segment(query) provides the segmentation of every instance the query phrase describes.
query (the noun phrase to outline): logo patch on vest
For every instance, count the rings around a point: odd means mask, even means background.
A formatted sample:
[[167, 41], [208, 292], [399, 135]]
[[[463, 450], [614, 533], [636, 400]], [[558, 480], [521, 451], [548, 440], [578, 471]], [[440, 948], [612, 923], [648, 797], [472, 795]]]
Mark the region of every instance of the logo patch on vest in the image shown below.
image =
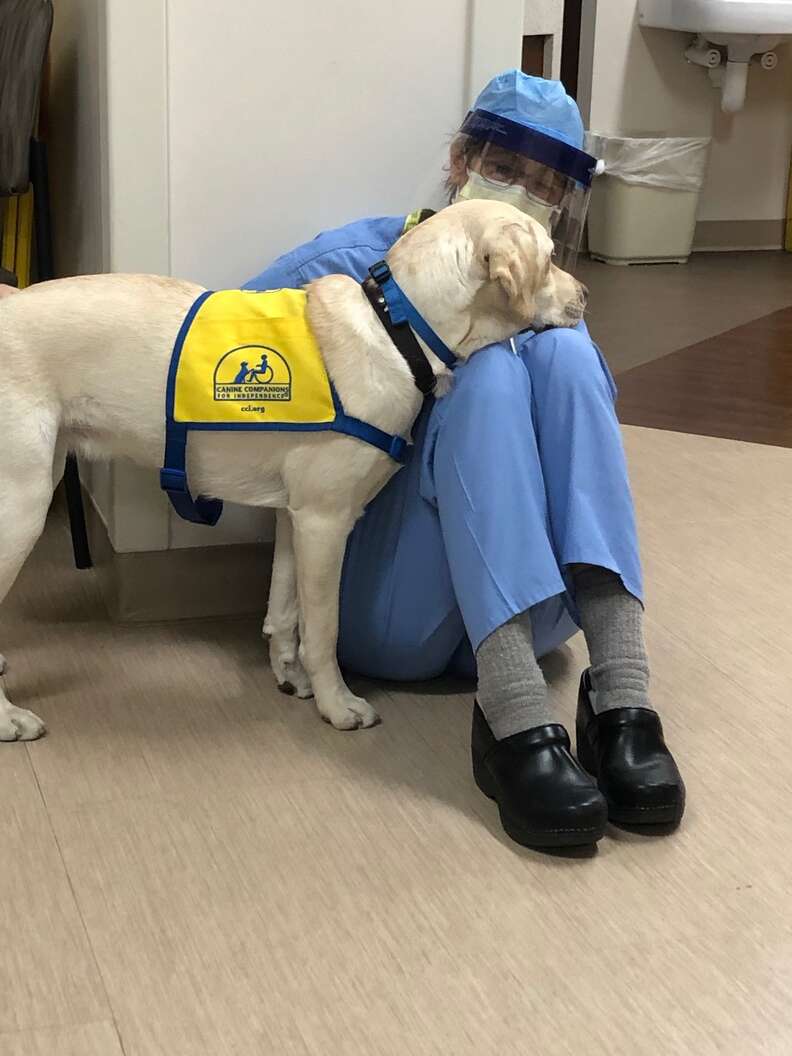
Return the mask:
[[[215, 401], [238, 401], [250, 404], [269, 402], [287, 402], [292, 400], [292, 374], [290, 366], [284, 356], [271, 346], [255, 344], [234, 347], [220, 359], [215, 369], [213, 381]], [[252, 406], [241, 409], [263, 412], [265, 408]]]
[[312, 427], [335, 421], [336, 411], [331, 387], [318, 344], [307, 319], [307, 296], [304, 290], [285, 290], [255, 292], [230, 290], [212, 293], [199, 298], [181, 328], [175, 344], [169, 381], [172, 392], [174, 421], [200, 426], [257, 429]]

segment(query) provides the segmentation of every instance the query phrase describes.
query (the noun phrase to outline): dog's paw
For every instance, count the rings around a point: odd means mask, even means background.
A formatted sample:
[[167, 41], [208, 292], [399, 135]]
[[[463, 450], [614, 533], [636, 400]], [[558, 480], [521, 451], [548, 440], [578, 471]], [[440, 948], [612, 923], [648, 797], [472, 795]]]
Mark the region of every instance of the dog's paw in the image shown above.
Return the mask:
[[307, 699], [313, 696], [313, 691], [309, 677], [301, 661], [294, 654], [293, 649], [286, 652], [278, 649], [273, 638], [270, 644], [270, 663], [280, 691], [288, 695], [295, 695], [301, 699]]
[[279, 665], [279, 670], [275, 672], [280, 691], [288, 695], [294, 695], [301, 699], [309, 699], [314, 695], [310, 679], [301, 662], [297, 660]]
[[379, 715], [375, 710], [365, 699], [354, 696], [350, 691], [335, 701], [317, 703], [318, 710], [323, 720], [337, 729], [346, 731], [372, 727], [380, 723], [381, 719]]
[[281, 693], [290, 696], [295, 696], [301, 699], [310, 699], [314, 694], [308, 676], [304, 673], [294, 672], [283, 681], [278, 683], [278, 688]]
[[46, 728], [43, 722], [32, 712], [12, 705], [0, 706], [0, 742], [25, 741], [37, 739], [45, 733]]

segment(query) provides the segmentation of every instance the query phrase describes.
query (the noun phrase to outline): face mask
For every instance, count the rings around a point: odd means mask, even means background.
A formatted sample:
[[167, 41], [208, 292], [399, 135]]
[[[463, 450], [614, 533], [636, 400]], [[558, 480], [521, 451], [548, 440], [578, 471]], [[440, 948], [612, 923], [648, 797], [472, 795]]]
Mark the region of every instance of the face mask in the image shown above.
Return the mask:
[[549, 205], [541, 199], [531, 194], [520, 184], [503, 184], [487, 178], [476, 172], [470, 171], [466, 184], [458, 191], [457, 200], [467, 200], [480, 199], [501, 201], [510, 204], [535, 219], [550, 233], [554, 221], [559, 209]]

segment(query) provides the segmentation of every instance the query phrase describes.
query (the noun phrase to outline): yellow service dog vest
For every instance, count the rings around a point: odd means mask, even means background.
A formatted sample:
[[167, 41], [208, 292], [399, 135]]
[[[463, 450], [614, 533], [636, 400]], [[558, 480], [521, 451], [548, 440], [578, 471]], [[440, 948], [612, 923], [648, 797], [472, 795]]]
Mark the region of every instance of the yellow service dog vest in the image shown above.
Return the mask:
[[354, 436], [386, 452], [397, 461], [405, 461], [406, 441], [346, 415], [328, 376], [306, 313], [307, 295], [303, 290], [288, 289], [262, 292], [233, 290], [203, 293], [192, 306], [178, 334], [171, 359], [166, 396], [166, 450], [160, 482], [178, 513], [185, 519], [204, 524], [216, 524], [222, 511], [221, 501], [191, 496], [186, 475], [186, 443], [189, 430], [239, 430], [334, 431]]

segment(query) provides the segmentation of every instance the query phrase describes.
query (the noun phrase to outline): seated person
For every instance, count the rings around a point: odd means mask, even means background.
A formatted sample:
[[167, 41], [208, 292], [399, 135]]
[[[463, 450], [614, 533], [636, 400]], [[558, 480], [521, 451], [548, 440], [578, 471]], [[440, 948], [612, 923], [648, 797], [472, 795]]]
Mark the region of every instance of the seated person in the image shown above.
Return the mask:
[[[472, 739], [474, 776], [484, 792], [497, 800], [506, 832], [526, 845], [592, 843], [602, 835], [606, 820], [676, 824], [684, 808], [684, 787], [649, 697], [649, 669], [642, 631], [643, 589], [634, 515], [610, 372], [582, 322], [577, 328], [523, 333], [511, 341], [488, 347], [457, 367], [450, 394], [426, 403], [415, 427], [412, 456], [370, 505], [349, 540], [342, 585], [339, 652], [344, 667], [377, 679], [424, 680], [452, 671], [478, 675]], [[558, 82], [529, 77], [513, 69], [494, 78], [483, 90], [450, 147], [447, 185], [451, 199], [492, 198], [509, 202], [538, 220], [553, 234], [558, 264], [572, 271], [583, 225], [592, 160], [582, 152], [583, 128], [577, 107]], [[383, 257], [414, 217], [390, 216], [361, 220], [326, 233], [282, 256], [246, 285], [253, 289], [297, 287], [328, 273], [344, 273], [362, 282], [370, 266]], [[580, 681], [576, 762], [567, 734], [552, 713], [538, 659], [581, 629], [585, 634], [591, 665]]]

